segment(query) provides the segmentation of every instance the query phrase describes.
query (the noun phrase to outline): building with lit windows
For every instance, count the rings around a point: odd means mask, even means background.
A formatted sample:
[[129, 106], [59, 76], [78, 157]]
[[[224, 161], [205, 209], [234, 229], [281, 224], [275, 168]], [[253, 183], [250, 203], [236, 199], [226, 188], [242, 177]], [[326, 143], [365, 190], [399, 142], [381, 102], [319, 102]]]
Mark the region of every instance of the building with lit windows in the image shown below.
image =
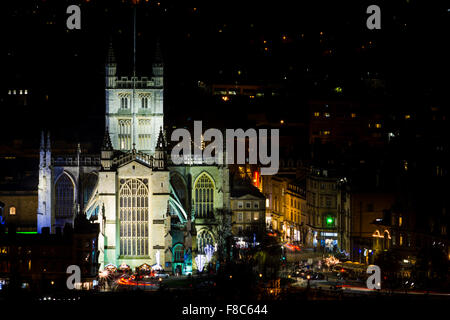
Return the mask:
[[364, 143], [371, 145], [381, 145], [387, 142], [388, 138], [388, 134], [386, 124], [389, 118], [386, 106], [374, 104], [365, 104], [357, 101], [331, 100], [327, 101], [313, 100], [308, 102], [309, 116], [309, 144], [318, 143], [320, 144], [331, 143], [342, 146], [349, 146], [353, 144]]
[[306, 245], [321, 248], [330, 252], [339, 248], [337, 228], [338, 224], [338, 217], [337, 196], [338, 192], [337, 179], [327, 170], [312, 167], [306, 179], [306, 197], [308, 212], [308, 221], [307, 225], [308, 229], [306, 239]]
[[285, 210], [285, 201], [284, 197], [285, 193], [285, 181], [281, 178], [276, 175], [274, 176], [262, 176], [262, 192], [266, 198], [266, 227], [268, 231], [276, 233], [280, 236], [280, 238], [284, 237], [283, 232], [283, 226]]
[[305, 238], [307, 230], [305, 226], [307, 215], [306, 190], [304, 180], [296, 180], [292, 181], [289, 181], [287, 185], [286, 198], [286, 212], [285, 217], [286, 233], [286, 237], [292, 242], [302, 242]]
[[231, 199], [232, 221], [232, 230], [233, 236], [236, 241], [238, 246], [242, 246], [247, 247], [252, 245], [253, 243], [260, 242], [265, 232], [265, 203], [266, 197], [260, 192], [258, 188], [253, 185], [248, 181], [242, 180], [238, 181], [234, 180], [231, 189]]
[[76, 265], [80, 267], [80, 282], [75, 285], [75, 289], [93, 289], [98, 275], [98, 232], [99, 225], [95, 223], [90, 223], [82, 216], [78, 216], [75, 220], [73, 226], [68, 224], [63, 229], [51, 234], [49, 228], [44, 227], [41, 233], [17, 231], [13, 225], [8, 226], [8, 232], [0, 227], [0, 291], [9, 289], [14, 290], [20, 289], [43, 293], [55, 290], [63, 290], [67, 288], [67, 266]]
[[391, 225], [391, 210], [395, 203], [395, 197], [393, 194], [379, 191], [360, 190], [347, 193], [347, 206], [350, 210], [351, 220], [351, 229], [350, 236], [351, 258], [355, 261], [366, 263], [373, 263], [376, 254], [392, 248], [398, 242], [404, 242], [405, 239], [396, 240], [393, 236]]
[[268, 231], [278, 233], [282, 241], [305, 243], [307, 230], [306, 225], [307, 209], [305, 188], [303, 179], [297, 179], [295, 174], [280, 174], [272, 176], [262, 176], [262, 191], [266, 198], [266, 226]]
[[11, 156], [0, 156], [0, 202], [4, 203], [5, 205], [2, 215], [2, 220], [5, 226], [12, 225], [20, 232], [36, 232], [36, 222], [37, 200], [38, 196], [37, 187], [38, 178], [37, 180], [36, 159], [30, 158]]

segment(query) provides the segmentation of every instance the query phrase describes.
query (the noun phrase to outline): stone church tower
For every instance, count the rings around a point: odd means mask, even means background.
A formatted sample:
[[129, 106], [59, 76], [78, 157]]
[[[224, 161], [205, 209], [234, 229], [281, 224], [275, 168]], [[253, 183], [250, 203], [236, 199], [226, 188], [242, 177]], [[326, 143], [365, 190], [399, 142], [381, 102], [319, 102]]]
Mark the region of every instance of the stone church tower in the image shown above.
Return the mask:
[[117, 64], [112, 46], [110, 45], [105, 69], [106, 73], [106, 86], [105, 90], [106, 106], [106, 127], [108, 127], [112, 145], [115, 150], [130, 151], [133, 147], [137, 150], [149, 155], [153, 155], [157, 141], [159, 130], [163, 125], [163, 66], [160, 48], [158, 42], [156, 46], [156, 52], [152, 66], [153, 75], [149, 77], [137, 77], [133, 75], [130, 77], [117, 77]]

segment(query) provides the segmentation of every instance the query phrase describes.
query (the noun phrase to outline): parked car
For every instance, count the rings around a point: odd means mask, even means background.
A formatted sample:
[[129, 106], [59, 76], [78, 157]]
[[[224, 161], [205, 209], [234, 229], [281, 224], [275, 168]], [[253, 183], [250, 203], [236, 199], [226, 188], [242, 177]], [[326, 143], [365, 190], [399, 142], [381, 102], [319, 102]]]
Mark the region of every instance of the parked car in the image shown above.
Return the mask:
[[159, 272], [155, 273], [155, 278], [168, 278], [169, 276], [169, 274], [168, 274], [163, 271], [157, 271]]

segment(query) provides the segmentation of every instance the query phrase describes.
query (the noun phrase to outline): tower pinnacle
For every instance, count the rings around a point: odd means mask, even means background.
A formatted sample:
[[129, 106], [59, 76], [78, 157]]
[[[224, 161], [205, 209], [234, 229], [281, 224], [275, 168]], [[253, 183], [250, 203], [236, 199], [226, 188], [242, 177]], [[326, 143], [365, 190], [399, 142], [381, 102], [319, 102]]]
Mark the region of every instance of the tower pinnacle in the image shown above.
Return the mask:
[[106, 127], [103, 141], [102, 146], [102, 150], [107, 151], [112, 151], [113, 149], [108, 128], [109, 127]]

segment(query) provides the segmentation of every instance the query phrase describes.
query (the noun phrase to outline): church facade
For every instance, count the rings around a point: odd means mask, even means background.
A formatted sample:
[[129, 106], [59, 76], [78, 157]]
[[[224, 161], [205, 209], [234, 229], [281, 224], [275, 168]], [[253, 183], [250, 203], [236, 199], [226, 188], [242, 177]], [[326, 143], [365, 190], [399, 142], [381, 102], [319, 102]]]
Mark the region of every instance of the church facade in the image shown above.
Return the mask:
[[38, 232], [47, 227], [52, 234], [67, 223], [72, 224], [77, 214], [83, 214], [89, 220], [100, 224], [98, 244], [100, 270], [112, 264], [117, 267], [125, 265], [133, 269], [145, 264], [152, 266], [159, 265], [167, 271], [189, 273], [196, 269], [195, 257], [203, 252], [209, 244], [218, 251], [223, 241], [223, 215], [230, 210], [229, 170], [226, 165], [208, 165], [200, 162], [175, 166], [170, 160], [164, 128], [163, 94], [164, 86], [162, 57], [157, 44], [151, 77], [118, 77], [116, 61], [111, 47], [106, 64], [105, 115], [105, 135], [100, 153], [95, 155], [83, 154], [79, 146], [73, 155], [52, 155], [50, 136], [41, 138], [38, 203]]

